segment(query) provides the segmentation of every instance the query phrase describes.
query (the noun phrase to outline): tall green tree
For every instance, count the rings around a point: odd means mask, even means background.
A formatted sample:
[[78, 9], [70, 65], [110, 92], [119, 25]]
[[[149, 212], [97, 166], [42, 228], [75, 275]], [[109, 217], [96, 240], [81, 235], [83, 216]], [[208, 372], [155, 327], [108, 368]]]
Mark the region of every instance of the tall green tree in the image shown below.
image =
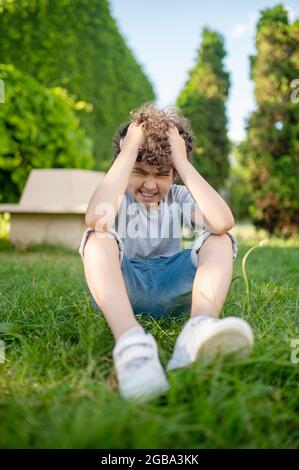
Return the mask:
[[0, 0], [0, 62], [15, 65], [18, 69], [30, 74], [47, 87], [61, 86], [76, 97], [76, 101], [82, 100], [92, 104], [92, 111], [88, 113], [78, 113], [81, 123], [94, 142], [94, 150], [96, 157], [96, 169], [105, 171], [109, 165], [112, 155], [112, 137], [121, 122], [126, 121], [130, 110], [148, 100], [153, 100], [155, 96], [152, 86], [119, 32], [117, 24], [111, 15], [108, 0]]
[[251, 115], [247, 124], [247, 138], [239, 147], [243, 165], [249, 170], [249, 178], [252, 189], [253, 202], [249, 208], [254, 224], [258, 227], [266, 228], [271, 234], [288, 237], [298, 233], [299, 213], [298, 185], [299, 151], [299, 106], [298, 99], [292, 99], [292, 90], [291, 85], [294, 80], [299, 78], [299, 21], [289, 24], [288, 15], [283, 4], [275, 7], [263, 10], [260, 15], [256, 30], [256, 54], [251, 57], [251, 77], [254, 82], [257, 108]]
[[189, 77], [177, 100], [177, 106], [190, 121], [196, 140], [196, 145], [194, 153], [194, 165], [203, 176], [218, 190], [223, 187], [228, 174], [229, 166], [228, 154], [230, 147], [227, 135], [227, 120], [225, 106], [230, 86], [229, 75], [224, 66], [224, 59], [226, 55], [223, 38], [220, 34], [205, 27], [202, 36], [202, 40], [198, 50], [195, 65], [189, 72]]

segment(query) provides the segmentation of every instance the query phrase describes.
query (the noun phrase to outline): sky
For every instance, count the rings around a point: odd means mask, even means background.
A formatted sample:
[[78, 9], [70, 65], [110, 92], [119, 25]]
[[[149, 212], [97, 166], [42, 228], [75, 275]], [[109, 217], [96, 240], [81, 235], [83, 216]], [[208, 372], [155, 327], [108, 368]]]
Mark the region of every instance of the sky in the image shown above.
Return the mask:
[[227, 55], [225, 62], [226, 69], [230, 72], [231, 86], [227, 107], [227, 113], [229, 124], [229, 137], [236, 142], [244, 139], [246, 119], [255, 106], [253, 85], [249, 77], [249, 56], [255, 52], [254, 40], [255, 32], [255, 25], [261, 10], [283, 3], [289, 12], [289, 19], [292, 23], [299, 15], [299, 0], [287, 0], [283, 2], [268, 0], [250, 0], [250, 2], [233, 0], [149, 0], [110, 0], [110, 10], [126, 43], [143, 69], [153, 86], [157, 99], [157, 105], [161, 107], [175, 103], [176, 99], [188, 78], [188, 71], [194, 64], [201, 38], [202, 29], [206, 26], [222, 34], [224, 38]]

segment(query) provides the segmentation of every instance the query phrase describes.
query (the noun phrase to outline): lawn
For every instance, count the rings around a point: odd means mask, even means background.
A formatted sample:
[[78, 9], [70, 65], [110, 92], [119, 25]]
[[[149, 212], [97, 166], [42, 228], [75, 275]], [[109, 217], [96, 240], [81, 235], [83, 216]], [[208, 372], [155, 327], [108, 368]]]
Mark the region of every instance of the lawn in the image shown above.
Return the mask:
[[[247, 259], [246, 267], [250, 288], [249, 303], [245, 304], [245, 285], [242, 273], [242, 257], [259, 240], [252, 238], [241, 238], [231, 286], [222, 314], [241, 316], [250, 322], [254, 330], [256, 341], [253, 352], [248, 358], [218, 363], [206, 368], [198, 362], [189, 368], [176, 370], [168, 374], [171, 387], [166, 396], [144, 404], [128, 403], [119, 396], [112, 358], [113, 337], [104, 319], [99, 317], [91, 304], [87, 293], [80, 254], [69, 250], [47, 246], [31, 247], [25, 251], [15, 251], [5, 239], [0, 242], [0, 337], [5, 347], [5, 362], [0, 364], [0, 448], [246, 448], [297, 448], [299, 444], [299, 362], [291, 341], [299, 339], [298, 322], [298, 288], [299, 240], [286, 242], [272, 237], [267, 244], [252, 251]], [[140, 323], [157, 338], [162, 362], [166, 366], [178, 333], [186, 320], [187, 316], [171, 321], [142, 318]]]

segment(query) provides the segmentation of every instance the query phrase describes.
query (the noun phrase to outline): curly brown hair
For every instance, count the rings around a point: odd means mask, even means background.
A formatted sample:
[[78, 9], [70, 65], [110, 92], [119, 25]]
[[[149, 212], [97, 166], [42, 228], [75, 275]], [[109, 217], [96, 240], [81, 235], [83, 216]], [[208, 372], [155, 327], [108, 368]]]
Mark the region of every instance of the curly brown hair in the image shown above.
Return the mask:
[[111, 166], [121, 151], [120, 146], [120, 140], [126, 136], [129, 125], [134, 121], [138, 124], [144, 123], [144, 132], [145, 136], [144, 143], [140, 146], [136, 161], [152, 165], [157, 167], [159, 171], [164, 170], [169, 170], [173, 167], [173, 181], [177, 179], [179, 175], [171, 163], [171, 151], [167, 133], [172, 123], [176, 126], [186, 145], [187, 157], [190, 162], [192, 162], [194, 145], [195, 139], [188, 119], [181, 114], [174, 105], [169, 105], [162, 109], [158, 109], [153, 102], [145, 102], [142, 106], [130, 111], [131, 121], [121, 125], [118, 131], [113, 138], [114, 150], [114, 154]]

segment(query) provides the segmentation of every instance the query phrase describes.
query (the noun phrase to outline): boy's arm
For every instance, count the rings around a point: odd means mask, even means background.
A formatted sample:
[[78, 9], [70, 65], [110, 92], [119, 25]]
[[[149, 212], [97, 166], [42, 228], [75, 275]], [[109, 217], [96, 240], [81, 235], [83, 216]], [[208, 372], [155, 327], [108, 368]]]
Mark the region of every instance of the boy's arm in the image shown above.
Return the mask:
[[128, 185], [129, 177], [135, 164], [138, 153], [138, 149], [144, 139], [144, 135], [142, 125], [138, 126], [132, 123], [129, 127], [125, 138], [121, 146], [121, 151], [115, 160], [113, 164], [94, 192], [89, 202], [85, 217], [85, 222], [87, 226], [101, 232], [109, 230], [113, 225], [125, 192]]
[[224, 234], [234, 226], [234, 217], [228, 205], [224, 200], [197, 171], [189, 161], [187, 157], [186, 149], [184, 140], [179, 134], [177, 128], [171, 128], [169, 132], [169, 140], [172, 151], [172, 161], [182, 180], [185, 184], [190, 192], [198, 207], [193, 210], [191, 220], [195, 223], [202, 224], [204, 228], [215, 234]]

